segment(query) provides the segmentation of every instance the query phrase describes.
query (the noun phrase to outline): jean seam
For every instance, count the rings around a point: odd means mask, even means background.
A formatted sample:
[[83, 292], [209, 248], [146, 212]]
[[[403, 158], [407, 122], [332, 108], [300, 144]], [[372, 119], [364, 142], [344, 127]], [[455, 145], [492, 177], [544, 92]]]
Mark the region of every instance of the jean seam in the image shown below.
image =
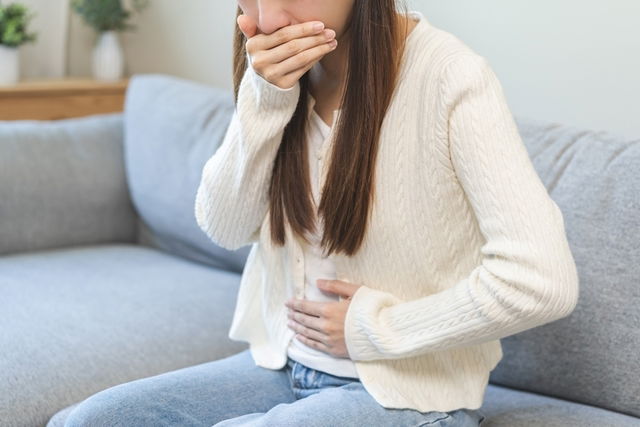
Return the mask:
[[313, 388], [318, 388], [320, 376], [319, 378], [319, 371], [312, 369], [311, 371], [310, 386]]
[[450, 414], [446, 414], [446, 415], [440, 418], [426, 422], [421, 423], [415, 426], [416, 427], [421, 427], [425, 426], [430, 425], [438, 421], [440, 421], [451, 417], [451, 415]]
[[293, 363], [291, 367], [290, 378], [292, 389], [294, 388], [298, 388], [295, 375], [296, 374], [295, 369], [296, 371], [297, 364], [295, 363]]

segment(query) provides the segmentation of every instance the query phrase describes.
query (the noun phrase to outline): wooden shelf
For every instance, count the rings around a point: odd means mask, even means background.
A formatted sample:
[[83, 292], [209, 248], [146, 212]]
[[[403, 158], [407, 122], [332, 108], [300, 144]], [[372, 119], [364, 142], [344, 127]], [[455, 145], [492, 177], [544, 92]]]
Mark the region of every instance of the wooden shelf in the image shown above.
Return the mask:
[[109, 82], [96, 80], [91, 78], [66, 77], [55, 79], [25, 79], [12, 86], [0, 86], [0, 120], [22, 120], [26, 119], [43, 120], [52, 120], [123, 111], [125, 96], [129, 78]]

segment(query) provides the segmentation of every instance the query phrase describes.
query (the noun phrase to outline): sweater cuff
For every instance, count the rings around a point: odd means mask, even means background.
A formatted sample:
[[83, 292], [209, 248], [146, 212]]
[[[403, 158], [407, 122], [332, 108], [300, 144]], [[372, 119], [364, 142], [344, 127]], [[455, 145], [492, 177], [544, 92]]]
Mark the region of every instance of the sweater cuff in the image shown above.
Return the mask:
[[[460, 328], [470, 328], [483, 327], [486, 323], [468, 290], [466, 278], [454, 286], [416, 300], [404, 301], [390, 293], [361, 286], [352, 297], [345, 319], [344, 333], [346, 346], [351, 360], [366, 361], [372, 360], [405, 358], [428, 352], [424, 343], [417, 351], [413, 347], [418, 342], [425, 341], [432, 337], [457, 333]], [[434, 344], [434, 351], [438, 347]]]
[[377, 349], [375, 343], [375, 338], [371, 334], [380, 329], [384, 324], [385, 310], [392, 305], [402, 302], [401, 299], [389, 293], [371, 288], [365, 285], [361, 285], [352, 296], [345, 317], [344, 332], [345, 342], [350, 360], [373, 360], [383, 358], [383, 356]]
[[300, 93], [300, 85], [298, 80], [292, 88], [282, 88], [268, 81], [256, 72], [251, 63], [249, 55], [246, 55], [247, 67], [247, 71], [253, 87], [256, 93], [257, 108], [262, 109], [282, 109], [292, 104], [296, 104]]

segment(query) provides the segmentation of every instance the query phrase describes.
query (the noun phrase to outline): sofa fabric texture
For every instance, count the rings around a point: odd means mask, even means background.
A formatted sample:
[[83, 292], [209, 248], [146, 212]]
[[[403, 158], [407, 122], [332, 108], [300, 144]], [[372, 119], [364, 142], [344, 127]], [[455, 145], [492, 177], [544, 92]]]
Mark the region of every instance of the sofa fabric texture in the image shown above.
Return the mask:
[[136, 242], [136, 216], [129, 197], [123, 161], [123, 141], [122, 114], [118, 113], [48, 122], [32, 120], [0, 122], [0, 255], [68, 246], [115, 242], [132, 243]]

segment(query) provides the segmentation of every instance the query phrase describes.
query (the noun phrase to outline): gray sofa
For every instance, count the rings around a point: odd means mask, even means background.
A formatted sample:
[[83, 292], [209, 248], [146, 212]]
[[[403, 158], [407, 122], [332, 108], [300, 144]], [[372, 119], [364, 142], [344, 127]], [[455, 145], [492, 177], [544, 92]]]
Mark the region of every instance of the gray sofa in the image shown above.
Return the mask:
[[[222, 358], [246, 349], [248, 344], [229, 340], [227, 336], [242, 271], [250, 246], [230, 252], [212, 243], [197, 226], [193, 213], [194, 197], [204, 163], [220, 145], [233, 111], [232, 93], [168, 75], [142, 74], [131, 77], [124, 112], [51, 122], [21, 121], [0, 123], [0, 426], [58, 426], [76, 403], [98, 391], [120, 383]], [[567, 318], [502, 339], [504, 357], [492, 373], [482, 410], [487, 417], [482, 426], [640, 426], [640, 140], [626, 141], [609, 134], [521, 118], [515, 118], [538, 173], [563, 212], [568, 236], [580, 274], [581, 292], [578, 308]]]

